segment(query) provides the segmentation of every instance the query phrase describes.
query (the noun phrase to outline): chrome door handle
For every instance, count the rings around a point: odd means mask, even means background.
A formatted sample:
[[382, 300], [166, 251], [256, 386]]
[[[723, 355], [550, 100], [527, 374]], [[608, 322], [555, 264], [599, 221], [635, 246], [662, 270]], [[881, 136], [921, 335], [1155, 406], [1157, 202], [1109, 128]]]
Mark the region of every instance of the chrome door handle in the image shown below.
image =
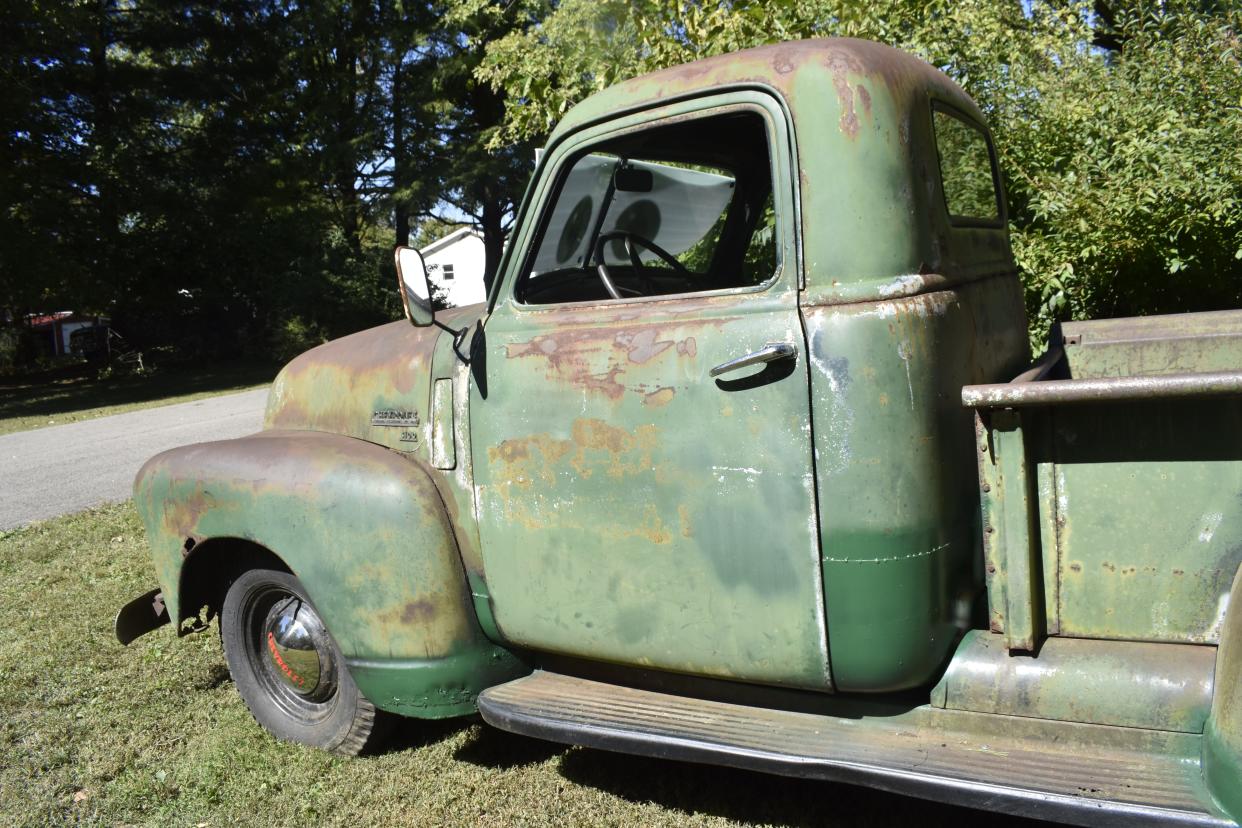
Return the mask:
[[758, 364], [768, 363], [778, 360], [796, 358], [797, 354], [797, 349], [795, 345], [787, 343], [769, 343], [763, 348], [750, 354], [719, 364], [710, 370], [710, 377], [717, 377], [723, 374]]

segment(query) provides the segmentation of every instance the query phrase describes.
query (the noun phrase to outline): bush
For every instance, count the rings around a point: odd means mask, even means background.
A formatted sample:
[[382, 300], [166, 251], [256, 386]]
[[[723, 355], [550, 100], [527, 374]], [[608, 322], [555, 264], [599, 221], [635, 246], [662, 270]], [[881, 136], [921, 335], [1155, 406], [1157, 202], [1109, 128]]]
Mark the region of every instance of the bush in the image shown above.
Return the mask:
[[19, 350], [19, 339], [18, 332], [12, 328], [0, 328], [0, 373], [11, 373], [18, 364]]
[[286, 362], [311, 348], [323, 343], [328, 339], [321, 326], [300, 316], [291, 316], [275, 326], [270, 341], [270, 354], [281, 362]]

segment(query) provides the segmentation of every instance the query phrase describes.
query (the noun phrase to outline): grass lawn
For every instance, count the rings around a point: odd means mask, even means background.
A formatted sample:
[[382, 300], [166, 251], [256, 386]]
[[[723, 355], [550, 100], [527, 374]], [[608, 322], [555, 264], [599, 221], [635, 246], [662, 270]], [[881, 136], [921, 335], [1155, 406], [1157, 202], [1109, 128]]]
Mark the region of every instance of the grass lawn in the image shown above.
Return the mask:
[[129, 376], [98, 380], [85, 377], [71, 377], [43, 383], [24, 383], [18, 380], [0, 383], [0, 434], [74, 422], [136, 409], [189, 401], [231, 391], [239, 391], [268, 384], [274, 379], [279, 366], [253, 363], [227, 363], [209, 368], [168, 367], [143, 376]]
[[1039, 825], [862, 789], [564, 747], [510, 735], [475, 722], [409, 723], [386, 754], [347, 760], [273, 740], [255, 724], [234, 691], [214, 631], [178, 640], [168, 625], [123, 649], [111, 635], [111, 621], [118, 606], [154, 584], [140, 525], [132, 506], [126, 502], [0, 534], [0, 826], [35, 826], [68, 823], [169, 826], [282, 825], [681, 826], [771, 825], [790, 826], [950, 826]]

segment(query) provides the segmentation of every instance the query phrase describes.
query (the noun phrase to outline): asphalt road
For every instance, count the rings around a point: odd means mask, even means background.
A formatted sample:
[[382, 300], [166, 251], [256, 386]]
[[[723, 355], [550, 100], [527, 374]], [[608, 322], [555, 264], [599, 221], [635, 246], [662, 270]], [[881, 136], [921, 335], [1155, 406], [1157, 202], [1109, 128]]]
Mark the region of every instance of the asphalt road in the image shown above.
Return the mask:
[[135, 473], [150, 456], [178, 445], [237, 437], [260, 430], [267, 389], [259, 389], [104, 417], [92, 420], [0, 436], [0, 531], [104, 503], [129, 499]]

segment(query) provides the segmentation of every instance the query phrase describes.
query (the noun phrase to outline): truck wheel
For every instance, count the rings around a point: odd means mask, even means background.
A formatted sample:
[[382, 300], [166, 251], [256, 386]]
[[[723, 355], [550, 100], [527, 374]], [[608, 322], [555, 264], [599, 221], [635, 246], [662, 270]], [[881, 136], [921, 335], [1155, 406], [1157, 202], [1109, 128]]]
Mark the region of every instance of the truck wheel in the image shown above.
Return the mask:
[[361, 694], [345, 666], [344, 659], [298, 580], [287, 572], [259, 569], [245, 572], [232, 583], [226, 595], [220, 617], [221, 639], [226, 660], [238, 691], [255, 719], [278, 739], [302, 743], [344, 755], [358, 755], [379, 737], [385, 715]]

